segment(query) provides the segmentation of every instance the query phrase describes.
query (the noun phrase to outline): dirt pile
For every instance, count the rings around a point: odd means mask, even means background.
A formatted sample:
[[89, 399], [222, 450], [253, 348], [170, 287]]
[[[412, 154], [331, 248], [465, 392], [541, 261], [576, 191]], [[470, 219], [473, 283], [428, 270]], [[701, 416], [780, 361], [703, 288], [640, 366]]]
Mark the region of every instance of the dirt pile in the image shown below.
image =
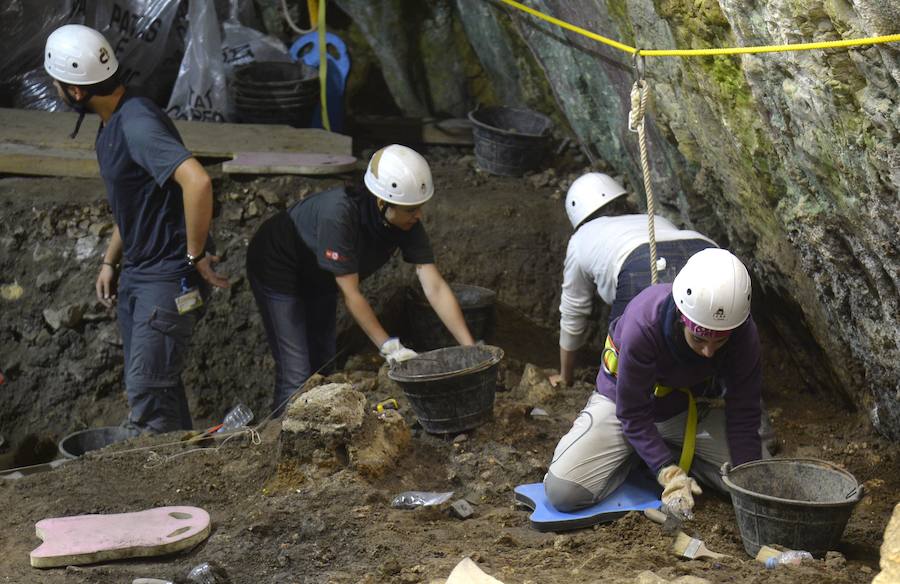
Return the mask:
[[[541, 481], [557, 439], [569, 426], [591, 388], [587, 382], [543, 396], [540, 406], [547, 415], [534, 411], [536, 392], [528, 389], [528, 378], [543, 384], [539, 368], [511, 358], [504, 361], [492, 421], [470, 433], [445, 437], [429, 435], [419, 428], [403, 394], [382, 371], [349, 369], [314, 381], [309, 398], [343, 387], [359, 424], [383, 424], [371, 410], [375, 403], [394, 396], [401, 406], [391, 424], [400, 424], [409, 438], [381, 474], [362, 471], [351, 457], [313, 455], [317, 449], [307, 450], [302, 464], [283, 455], [287, 433], [273, 422], [263, 429], [259, 445], [244, 437], [199, 450], [179, 442], [178, 434], [136, 439], [67, 464], [56, 471], [0, 483], [0, 509], [7, 521], [0, 530], [8, 552], [0, 562], [0, 574], [12, 582], [55, 582], [100, 583], [147, 576], [175, 578], [202, 561], [216, 561], [237, 583], [388, 582], [425, 582], [446, 577], [462, 557], [470, 557], [503, 582], [662, 582], [690, 575], [710, 581], [825, 582], [869, 582], [877, 569], [879, 542], [900, 484], [900, 457], [894, 447], [875, 439], [858, 449], [859, 430], [836, 411], [822, 412], [821, 404], [804, 396], [770, 395], [784, 454], [822, 457], [844, 465], [866, 484], [869, 493], [855, 511], [840, 547], [830, 558], [770, 572], [745, 554], [729, 500], [709, 493], [700, 498], [695, 521], [688, 526], [712, 549], [732, 556], [717, 562], [681, 560], [670, 554], [671, 537], [635, 512], [615, 522], [564, 534], [540, 533], [528, 527], [528, 513], [514, 508], [511, 490], [518, 484]], [[71, 514], [125, 512], [153, 506], [190, 504], [202, 507], [211, 513], [214, 526], [211, 538], [190, 552], [159, 559], [38, 572], [28, 566], [27, 553], [37, 545], [33, 524], [41, 518]], [[455, 500], [465, 500], [473, 510], [472, 518], [463, 521], [444, 508], [394, 509], [389, 504], [398, 493], [409, 491], [453, 491]], [[351, 447], [355, 442], [346, 436], [329, 444]], [[350, 365], [369, 360], [363, 355]]]
[[[836, 556], [769, 573], [745, 555], [729, 500], [709, 493], [701, 497], [692, 529], [712, 549], [733, 557], [718, 563], [678, 560], [668, 552], [672, 539], [637, 513], [595, 528], [557, 535], [531, 530], [526, 512], [514, 509], [512, 491], [517, 484], [541, 481], [555, 446], [587, 399], [597, 372], [598, 354], [588, 350], [575, 387], [556, 391], [547, 385], [543, 368], [555, 365], [558, 353], [555, 326], [562, 260], [570, 230], [559, 205], [561, 178], [492, 179], [472, 171], [471, 162], [449, 151], [435, 158], [437, 193], [426, 219], [440, 268], [449, 281], [483, 286], [498, 292], [495, 344], [503, 348], [493, 420], [469, 433], [443, 438], [419, 429], [401, 389], [388, 379], [374, 350], [344, 334], [337, 371], [309, 385], [350, 384], [363, 419], [355, 434], [286, 456], [282, 428], [272, 423], [261, 430], [259, 444], [245, 437], [201, 448], [181, 442], [179, 434], [136, 439], [45, 473], [0, 482], [0, 538], [7, 553], [0, 560], [0, 579], [11, 582], [109, 583], [140, 577], [182, 577], [198, 562], [216, 561], [239, 583], [424, 582], [446, 577], [463, 556], [504, 582], [633, 582], [647, 571], [666, 581], [689, 575], [711, 581], [868, 582], [876, 571], [882, 534], [900, 488], [900, 453], [897, 446], [874, 436], [869, 425], [845, 406], [804, 386], [789, 355], [803, 348], [783, 346], [761, 318], [766, 386], [765, 395], [783, 454], [821, 458], [843, 465], [865, 484], [868, 494], [856, 508]], [[94, 301], [93, 284], [109, 225], [101, 182], [8, 178], [0, 180], [1, 369], [9, 379], [0, 395], [0, 432], [15, 448], [6, 450], [6, 466], [54, 456], [56, 439], [73, 429], [119, 423], [127, 412], [121, 389], [121, 349], [114, 319]], [[332, 186], [338, 181], [289, 178], [242, 180], [217, 176], [216, 242], [234, 286], [215, 295], [197, 332], [186, 381], [196, 426], [208, 427], [238, 401], [246, 402], [262, 420], [271, 400], [273, 365], [243, 272], [246, 245], [261, 220], [303, 194]], [[42, 572], [28, 567], [28, 552], [38, 545], [33, 524], [44, 517], [133, 511], [161, 505], [197, 505], [209, 510], [213, 523], [212, 537], [195, 549], [174, 557]], [[398, 510], [389, 505], [398, 492], [449, 491], [472, 508], [469, 520], [442, 509]], [[365, 284], [365, 292], [383, 309], [416, 277], [397, 260]], [[393, 396], [401, 407], [388, 424], [374, 417], [371, 406]]]

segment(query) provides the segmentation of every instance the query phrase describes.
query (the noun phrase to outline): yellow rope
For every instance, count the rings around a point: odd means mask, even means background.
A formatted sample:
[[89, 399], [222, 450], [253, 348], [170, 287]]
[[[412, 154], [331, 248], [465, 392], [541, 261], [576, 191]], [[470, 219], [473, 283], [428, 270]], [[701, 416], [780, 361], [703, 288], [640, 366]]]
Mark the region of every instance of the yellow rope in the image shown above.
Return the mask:
[[524, 5], [514, 0], [498, 0], [508, 5], [545, 21], [630, 54], [638, 53], [642, 56], [677, 56], [681, 57], [696, 56], [730, 55], [775, 52], [800, 51], [823, 49], [841, 48], [888, 43], [893, 42], [900, 42], [900, 34], [896, 34], [856, 39], [780, 45], [771, 45], [743, 47], [700, 49], [638, 49], [561, 20]]
[[330, 131], [330, 122], [327, 109], [327, 77], [328, 59], [326, 29], [326, 8], [327, 0], [321, 0], [318, 6], [318, 15], [319, 65], [320, 95], [320, 106], [322, 123], [325, 130]]

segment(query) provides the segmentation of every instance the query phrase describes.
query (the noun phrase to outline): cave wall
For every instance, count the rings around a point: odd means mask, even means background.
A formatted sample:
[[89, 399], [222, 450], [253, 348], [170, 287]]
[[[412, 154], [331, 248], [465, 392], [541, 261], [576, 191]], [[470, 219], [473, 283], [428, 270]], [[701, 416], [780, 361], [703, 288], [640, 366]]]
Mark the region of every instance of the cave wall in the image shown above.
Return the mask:
[[[128, 414], [123, 385], [123, 351], [114, 310], [107, 310], [95, 299], [94, 282], [112, 230], [112, 220], [101, 179], [0, 177], [0, 369], [7, 381], [0, 385], [0, 434], [7, 443], [0, 451], [0, 469], [4, 468], [4, 454], [23, 449], [16, 466], [30, 463], [25, 445], [37, 444], [55, 454], [55, 441], [82, 428], [120, 424]], [[523, 319], [551, 327], [557, 322], [561, 265], [570, 229], [558, 199], [549, 197], [549, 188], [535, 189], [527, 179], [485, 179], [473, 169], [471, 157], [428, 155], [435, 175], [436, 195], [425, 210], [425, 225], [435, 252], [437, 265], [448, 282], [484, 286], [497, 292], [498, 299]], [[183, 379], [196, 428], [213, 426], [238, 401], [247, 404], [259, 420], [270, 411], [275, 371], [260, 317], [245, 276], [246, 250], [250, 239], [264, 220], [304, 195], [341, 185], [345, 177], [280, 177], [232, 178], [212, 168], [217, 209], [212, 229], [217, 251], [223, 260], [218, 270], [230, 277], [231, 288], [213, 290], [206, 313], [196, 327]], [[403, 338], [403, 288], [418, 285], [413, 267], [396, 254], [385, 267], [362, 283], [362, 290], [382, 318], [388, 331]], [[338, 318], [338, 364], [358, 350], [375, 351], [339, 301]], [[543, 339], [521, 339], [524, 344], [543, 346]], [[555, 360], [554, 341], [545, 356]]]
[[[693, 58], [647, 58], [646, 75], [653, 95], [648, 127], [655, 196], [662, 211], [680, 223], [707, 233], [744, 260], [755, 277], [755, 313], [770, 320], [787, 347], [786, 359], [803, 372], [807, 390], [832, 392], [869, 413], [877, 429], [900, 440], [900, 258], [897, 229], [900, 224], [900, 157], [898, 153], [900, 49], [893, 43], [850, 50], [826, 50]], [[606, 160], [635, 190], [642, 191], [637, 139], [626, 127], [633, 72], [631, 56], [491, 1], [455, 0], [455, 13], [448, 18], [445, 0], [427, 3], [441, 8], [443, 28], [417, 26], [423, 10], [398, 1], [379, 3], [377, 26], [367, 26], [367, 2], [338, 0], [365, 31], [380, 30], [366, 35], [382, 59], [386, 79], [399, 57], [402, 71], [419, 62], [419, 74], [434, 79], [426, 51], [400, 54], [383, 28], [395, 21], [422, 38], [411, 45], [443, 47], [443, 63], [467, 62], [471, 54], [443, 41], [458, 20], [492, 88], [481, 95], [511, 105], [527, 105], [555, 116], [590, 154]], [[528, 0], [527, 5], [621, 42], [644, 48], [698, 48], [796, 43], [856, 38], [898, 33], [900, 7], [897, 3], [833, 0], [783, 0], [763, 3], [726, 0]], [[430, 98], [424, 96], [413, 109], [397, 102], [408, 115], [421, 115]], [[445, 91], [438, 82], [419, 84], [434, 96]], [[542, 99], [549, 92], [555, 103]]]

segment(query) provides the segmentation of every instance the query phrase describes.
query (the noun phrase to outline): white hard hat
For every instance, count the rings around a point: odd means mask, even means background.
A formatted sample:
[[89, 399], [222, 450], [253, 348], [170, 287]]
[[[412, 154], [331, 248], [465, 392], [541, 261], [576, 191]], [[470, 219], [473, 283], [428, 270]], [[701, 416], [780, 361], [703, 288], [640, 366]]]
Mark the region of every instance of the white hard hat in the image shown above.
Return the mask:
[[727, 331], [736, 328], [745, 322], [750, 314], [751, 294], [751, 282], [749, 274], [743, 263], [727, 250], [716, 248], [707, 248], [691, 256], [677, 276], [672, 285], [672, 293], [677, 307], [682, 314], [694, 323], [712, 331]]
[[397, 205], [410, 206], [423, 204], [432, 197], [434, 190], [432, 175], [428, 163], [419, 153], [405, 146], [394, 144], [380, 149], [371, 157], [364, 179], [366, 187], [377, 197], [389, 203]]
[[102, 34], [89, 27], [76, 24], [69, 24], [56, 29], [47, 39], [44, 54], [44, 67], [51, 77], [61, 82], [76, 85], [91, 85], [104, 81], [112, 76], [118, 68], [118, 62], [110, 44]]
[[613, 200], [627, 193], [624, 187], [608, 175], [600, 173], [587, 173], [575, 180], [568, 190], [565, 202], [566, 211], [573, 228], [577, 229], [580, 224], [593, 213]]

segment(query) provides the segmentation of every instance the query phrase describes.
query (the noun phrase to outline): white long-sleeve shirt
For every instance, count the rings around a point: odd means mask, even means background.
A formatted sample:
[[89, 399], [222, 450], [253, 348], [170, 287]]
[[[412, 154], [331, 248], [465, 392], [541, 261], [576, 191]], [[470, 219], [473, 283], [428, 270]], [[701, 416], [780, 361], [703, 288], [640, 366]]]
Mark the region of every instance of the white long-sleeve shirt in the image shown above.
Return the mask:
[[[587, 320], [590, 314], [595, 291], [606, 304], [613, 304], [615, 297], [619, 272], [629, 254], [641, 245], [649, 242], [646, 215], [625, 215], [609, 217], [601, 216], [579, 227], [569, 240], [566, 256], [560, 306], [560, 347], [572, 352], [583, 346]], [[654, 220], [656, 241], [660, 242], [690, 239], [702, 239], [716, 245], [711, 239], [695, 231], [679, 229], [667, 219], [657, 215]]]

